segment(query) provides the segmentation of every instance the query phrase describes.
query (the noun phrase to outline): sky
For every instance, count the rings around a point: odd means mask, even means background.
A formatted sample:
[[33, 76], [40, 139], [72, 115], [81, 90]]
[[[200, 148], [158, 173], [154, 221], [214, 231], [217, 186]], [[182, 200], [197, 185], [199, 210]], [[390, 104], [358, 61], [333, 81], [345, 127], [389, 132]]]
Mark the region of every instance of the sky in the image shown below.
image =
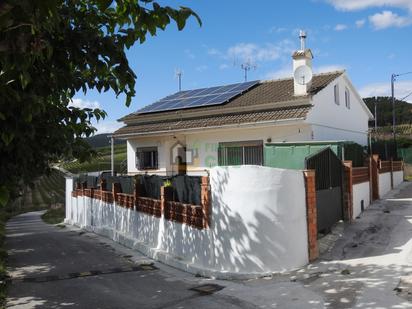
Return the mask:
[[[129, 62], [137, 76], [135, 96], [130, 107], [126, 107], [124, 96], [117, 97], [112, 92], [100, 93], [90, 90], [86, 95], [79, 93], [74, 97], [72, 104], [79, 107], [100, 107], [108, 113], [106, 119], [95, 124], [98, 133], [110, 133], [123, 125], [118, 119], [178, 90], [177, 69], [182, 71], [182, 90], [242, 82], [245, 77], [240, 65], [251, 63], [251, 69], [248, 73], [248, 80], [264, 80], [291, 77], [293, 73], [291, 53], [300, 47], [299, 29], [307, 30], [307, 46], [314, 53], [313, 68], [315, 73], [345, 69], [350, 79], [363, 97], [390, 95], [390, 75], [412, 72], [412, 0], [256, 0], [252, 1], [238, 0], [201, 0], [197, 1], [177, 0], [159, 1], [160, 5], [188, 6], [201, 17], [203, 25], [199, 26], [193, 17], [182, 32], [172, 23], [164, 32], [160, 31], [156, 37], [149, 37], [143, 45], [136, 44], [127, 51]], [[400, 99], [412, 92], [412, 74], [398, 76], [395, 86], [395, 96]], [[412, 103], [412, 95], [405, 99]]]

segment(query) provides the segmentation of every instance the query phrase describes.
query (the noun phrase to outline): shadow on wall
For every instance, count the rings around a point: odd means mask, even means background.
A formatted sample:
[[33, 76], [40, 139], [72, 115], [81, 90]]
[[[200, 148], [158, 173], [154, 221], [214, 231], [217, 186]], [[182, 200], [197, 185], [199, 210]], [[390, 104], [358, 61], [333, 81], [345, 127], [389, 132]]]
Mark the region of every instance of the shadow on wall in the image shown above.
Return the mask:
[[307, 244], [305, 191], [302, 171], [285, 170], [255, 166], [215, 168], [211, 171], [212, 201], [213, 209], [211, 233], [211, 256], [215, 268], [222, 271], [263, 273], [267, 272], [280, 271], [305, 265], [308, 261]]

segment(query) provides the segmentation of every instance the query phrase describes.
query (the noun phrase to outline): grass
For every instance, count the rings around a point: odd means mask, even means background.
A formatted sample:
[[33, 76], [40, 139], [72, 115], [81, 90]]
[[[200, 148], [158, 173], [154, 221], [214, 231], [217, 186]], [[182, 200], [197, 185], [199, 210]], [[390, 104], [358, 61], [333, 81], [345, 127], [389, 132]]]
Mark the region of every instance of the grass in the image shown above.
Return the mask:
[[49, 224], [57, 224], [62, 223], [65, 217], [65, 210], [62, 206], [61, 208], [53, 209], [49, 209], [40, 217], [44, 220], [43, 221]]
[[[68, 162], [62, 164], [62, 167], [72, 173], [90, 172], [106, 170], [111, 170], [111, 151], [110, 147], [105, 147], [97, 148], [98, 156], [90, 161], [81, 163], [76, 161]], [[114, 151], [114, 160], [115, 170], [120, 171], [123, 169], [122, 162], [126, 160], [127, 154], [126, 145], [116, 145]]]

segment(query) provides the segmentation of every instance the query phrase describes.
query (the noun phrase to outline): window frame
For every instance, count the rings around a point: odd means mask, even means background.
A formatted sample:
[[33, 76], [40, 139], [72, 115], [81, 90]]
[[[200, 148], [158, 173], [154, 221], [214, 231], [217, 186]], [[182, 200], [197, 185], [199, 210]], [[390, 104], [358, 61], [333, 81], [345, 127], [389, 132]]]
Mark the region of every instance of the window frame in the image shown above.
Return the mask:
[[[139, 170], [157, 170], [158, 168], [159, 162], [159, 158], [158, 147], [154, 146], [152, 147], [137, 147], [136, 150], [136, 168]], [[142, 153], [143, 155], [146, 153], [151, 153], [150, 157], [150, 161], [151, 161], [149, 165], [145, 165], [145, 161], [142, 165], [141, 158], [139, 157]], [[146, 159], [144, 158], [143, 158], [143, 162]]]
[[[263, 145], [263, 140], [254, 140], [250, 141], [226, 142], [220, 142], [218, 145], [218, 166], [231, 166], [250, 165], [254, 165], [263, 166], [264, 162]], [[230, 164], [236, 159], [240, 160], [238, 163]], [[256, 148], [257, 152], [253, 154], [253, 150], [250, 148]], [[257, 161], [251, 162], [245, 162], [252, 159], [255, 159]], [[257, 160], [253, 157], [255, 155], [257, 156]], [[231, 150], [232, 154], [227, 154]], [[228, 155], [233, 155], [230, 159]], [[235, 158], [236, 154], [239, 158]]]
[[347, 109], [350, 109], [350, 92], [349, 88], [345, 87], [345, 105]]
[[339, 84], [335, 84], [334, 87], [334, 101], [336, 105], [340, 105], [340, 99], [339, 88]]

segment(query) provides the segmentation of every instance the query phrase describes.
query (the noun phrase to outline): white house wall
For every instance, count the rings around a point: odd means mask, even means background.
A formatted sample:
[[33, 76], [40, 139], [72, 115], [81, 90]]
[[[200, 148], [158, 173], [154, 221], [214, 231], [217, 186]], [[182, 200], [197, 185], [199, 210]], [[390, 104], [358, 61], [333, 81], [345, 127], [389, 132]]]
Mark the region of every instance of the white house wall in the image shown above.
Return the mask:
[[201, 230], [182, 224], [149, 215], [83, 196], [71, 198], [66, 206], [69, 210], [65, 222], [80, 226], [103, 235], [173, 266], [195, 273], [206, 275], [213, 275], [221, 278], [257, 276], [300, 267], [308, 263], [307, 228], [304, 178], [301, 171], [287, 170], [253, 166], [241, 167], [217, 167], [210, 170], [211, 196], [211, 227]]
[[404, 181], [404, 172], [402, 171], [397, 171], [393, 172], [393, 183], [394, 187], [396, 187]]
[[361, 206], [363, 202], [364, 209], [366, 209], [370, 204], [370, 186], [369, 182], [364, 182], [357, 184], [353, 185], [353, 219], [354, 219], [360, 215], [362, 211]]
[[193, 153], [193, 160], [187, 163], [187, 175], [207, 175], [205, 171], [217, 165], [218, 155], [218, 146], [220, 142], [248, 141], [253, 140], [261, 140], [264, 144], [269, 137], [272, 142], [293, 141], [311, 141], [311, 128], [302, 122], [291, 125], [275, 125], [263, 127], [254, 127], [230, 129], [206, 130], [184, 134], [180, 134], [157, 137], [145, 137], [130, 139], [127, 142], [128, 173], [133, 174], [146, 171], [138, 171], [136, 167], [136, 148], [141, 147], [146, 147], [157, 146], [159, 155], [159, 170], [156, 171], [150, 170], [149, 173], [154, 174], [165, 175], [167, 170], [169, 173], [173, 168], [170, 164], [171, 160], [170, 149], [177, 142], [184, 144], [189, 152]]
[[[312, 124], [313, 128], [313, 134], [314, 140], [326, 141], [327, 140], [344, 140], [353, 141], [363, 145], [367, 145], [368, 139], [367, 135], [369, 115], [365, 110], [355, 91], [343, 75], [342, 75], [335, 80], [313, 97], [312, 103], [314, 106], [309, 113], [306, 120], [307, 124]], [[339, 84], [339, 105], [335, 104], [334, 97], [334, 85]], [[350, 91], [350, 110], [345, 105], [345, 90], [346, 86]]]
[[[158, 170], [156, 170], [156, 174], [160, 174], [165, 175], [169, 167], [170, 161], [168, 154], [169, 154], [169, 150], [173, 143], [173, 137], [169, 136], [165, 136], [161, 137], [145, 137], [127, 140], [127, 159], [128, 173], [135, 174], [133, 173], [144, 172], [146, 171], [139, 171], [136, 166], [136, 149], [142, 147], [158, 147]], [[148, 170], [147, 173], [153, 173], [154, 170]]]
[[388, 193], [391, 189], [391, 173], [389, 172], [390, 173], [385, 173], [379, 174], [379, 192], [380, 198], [381, 198]]

